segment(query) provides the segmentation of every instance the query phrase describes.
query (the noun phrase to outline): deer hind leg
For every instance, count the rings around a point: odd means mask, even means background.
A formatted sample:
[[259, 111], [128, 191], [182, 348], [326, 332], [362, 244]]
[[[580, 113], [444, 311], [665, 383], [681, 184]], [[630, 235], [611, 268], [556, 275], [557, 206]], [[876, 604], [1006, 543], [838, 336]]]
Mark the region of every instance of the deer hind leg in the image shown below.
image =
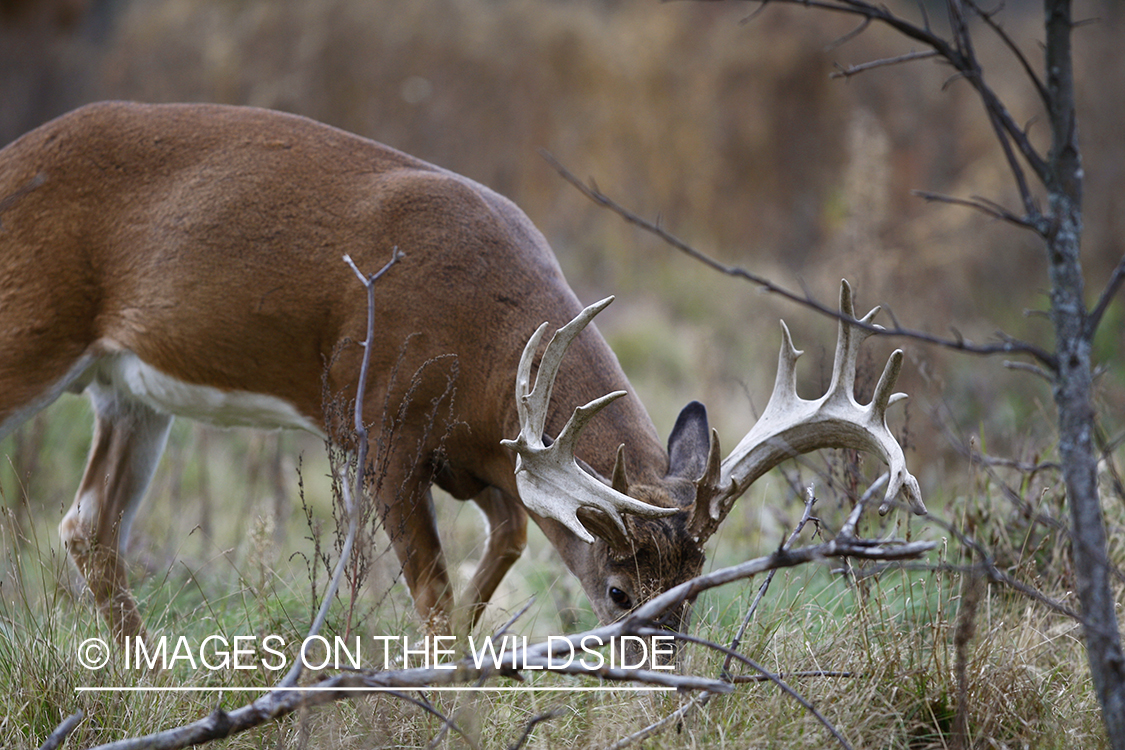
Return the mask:
[[526, 546], [528, 517], [526, 511], [518, 501], [494, 487], [489, 487], [472, 499], [484, 514], [488, 527], [488, 537], [485, 552], [471, 580], [467, 594], [470, 598], [466, 611], [466, 631], [471, 629], [477, 622], [502, 579], [521, 555]]
[[151, 480], [167, 439], [173, 417], [123, 397], [95, 382], [88, 389], [96, 414], [94, 436], [84, 474], [74, 502], [60, 524], [60, 537], [94, 596], [98, 608], [119, 644], [128, 636], [144, 636], [144, 627], [135, 601], [127, 585], [123, 552], [130, 524]]

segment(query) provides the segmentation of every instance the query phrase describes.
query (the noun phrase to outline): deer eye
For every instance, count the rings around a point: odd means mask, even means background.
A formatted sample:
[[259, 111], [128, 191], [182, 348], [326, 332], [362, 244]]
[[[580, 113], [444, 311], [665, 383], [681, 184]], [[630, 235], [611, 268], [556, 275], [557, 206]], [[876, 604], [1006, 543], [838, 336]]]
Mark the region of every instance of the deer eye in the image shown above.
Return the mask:
[[614, 604], [623, 609], [630, 609], [632, 604], [629, 596], [621, 589], [611, 585], [608, 592], [610, 597]]

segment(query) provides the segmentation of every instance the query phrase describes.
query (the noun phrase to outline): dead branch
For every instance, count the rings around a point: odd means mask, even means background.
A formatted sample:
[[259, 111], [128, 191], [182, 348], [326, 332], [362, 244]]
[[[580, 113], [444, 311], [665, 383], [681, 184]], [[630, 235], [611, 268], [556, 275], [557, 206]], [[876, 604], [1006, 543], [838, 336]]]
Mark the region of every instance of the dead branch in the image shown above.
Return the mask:
[[626, 221], [656, 236], [667, 244], [720, 273], [745, 280], [760, 287], [763, 291], [775, 294], [831, 318], [841, 320], [877, 335], [907, 338], [975, 355], [1022, 354], [1035, 358], [1051, 371], [1058, 368], [1054, 356], [1038, 346], [1007, 337], [996, 344], [976, 344], [962, 337], [949, 339], [896, 325], [889, 328], [864, 322], [842, 314], [833, 307], [817, 300], [807, 293], [801, 294], [780, 286], [769, 279], [738, 266], [725, 264], [706, 254], [654, 223], [639, 216], [603, 193], [593, 183], [587, 184], [567, 169], [549, 152], [541, 149], [540, 154], [560, 175], [593, 202], [616, 213]]
[[[755, 675], [732, 675], [730, 669], [741, 640], [759, 604], [773, 579], [776, 569], [770, 569], [767, 574], [729, 647], [720, 674], [720, 680], [734, 684], [752, 682], [771, 681], [771, 675], [765, 672]], [[704, 693], [694, 697], [675, 711], [611, 745], [607, 750], [619, 750], [647, 738], [673, 722], [681, 719], [696, 708], [703, 708], [717, 693]], [[809, 520], [817, 521], [810, 513], [817, 499], [809, 486], [802, 516], [787, 539], [782, 544], [780, 549], [788, 549]], [[857, 505], [859, 511], [884, 486], [889, 477], [885, 473], [871, 485]], [[851, 673], [795, 673], [795, 676], [845, 676]], [[854, 529], [855, 521], [849, 525]]]
[[[917, 52], [912, 52], [890, 58], [881, 59], [851, 66], [836, 65], [837, 70], [830, 74], [830, 78], [847, 78], [869, 70], [896, 65], [922, 59], [937, 57], [939, 53], [933, 50], [928, 50]], [[862, 31], [862, 27], [851, 34], [857, 35]]]
[[39, 750], [54, 750], [61, 745], [72, 730], [81, 722], [84, 717], [84, 712], [80, 710], [69, 716], [51, 733], [40, 747]]
[[930, 202], [938, 202], [967, 207], [1021, 228], [1037, 231], [1037, 226], [1024, 217], [1020, 217], [1009, 210], [992, 201], [976, 196], [966, 199], [920, 190], [913, 190], [912, 194]]
[[[812, 670], [787, 673], [777, 673], [778, 677], [785, 679], [802, 678], [850, 678], [858, 676], [855, 672], [832, 670]], [[739, 684], [759, 683], [770, 681], [770, 677], [762, 674], [755, 674], [751, 675], [732, 675], [732, 683]]]
[[621, 750], [646, 739], [674, 722], [679, 722], [695, 708], [704, 706], [712, 696], [712, 692], [693, 695], [688, 702], [682, 705], [675, 711], [665, 716], [653, 723], [631, 734], [621, 738], [604, 749], [606, 750]]
[[1085, 335], [1086, 339], [1092, 341], [1094, 336], [1108, 306], [1125, 281], [1125, 257], [1124, 255], [1117, 265], [1094, 307], [1089, 314], [1086, 321], [1086, 330]]
[[[772, 672], [748, 657], [734, 650], [720, 645], [714, 642], [684, 634], [678, 634], [683, 640], [724, 652], [731, 658], [741, 661], [757, 671], [762, 677], [776, 685], [783, 691], [799, 703], [825, 727], [845, 750], [852, 750], [852, 747], [832, 723], [817, 710], [815, 706], [784, 681], [779, 674]], [[654, 629], [642, 629], [640, 635], [656, 635], [662, 631]]]
[[513, 745], [509, 746], [509, 750], [519, 750], [526, 743], [535, 727], [539, 723], [555, 718], [562, 713], [557, 709], [546, 713], [539, 714], [531, 718], [526, 724], [525, 729], [520, 738]]
[[[777, 571], [771, 570], [766, 576], [748, 610], [739, 628], [731, 642], [729, 648], [736, 651], [739, 647], [743, 636], [753, 618], [758, 606], [765, 595]], [[802, 516], [787, 539], [781, 544], [781, 549], [788, 549], [812, 517], [812, 508], [817, 501], [811, 485], [806, 490], [806, 499]], [[729, 653], [723, 664], [721, 675], [722, 679], [730, 679], [729, 667], [733, 658]]]
[[[361, 495], [363, 471], [366, 462], [367, 446], [367, 432], [362, 417], [363, 395], [366, 389], [367, 376], [374, 333], [374, 282], [388, 271], [403, 255], [396, 246], [392, 252], [392, 258], [376, 273], [367, 278], [360, 272], [350, 257], [346, 255], [342, 258], [355, 272], [366, 289], [368, 297], [368, 325], [357, 391], [355, 415], [355, 427], [358, 446], [357, 472], [353, 485], [344, 480], [340, 484], [349, 519], [348, 531], [336, 566], [320, 607], [306, 637], [317, 635], [327, 617], [329, 608], [334, 600], [351, 554], [358, 528], [360, 514], [358, 504], [355, 499]], [[290, 687], [296, 685], [302, 673], [302, 661], [298, 658], [291, 669], [279, 683], [278, 687]]]
[[[631, 682], [682, 690], [724, 693], [734, 690], [730, 682], [697, 676], [671, 674], [661, 671], [588, 664], [582, 660], [559, 665], [556, 660], [567, 648], [574, 654], [588, 638], [604, 644], [626, 635], [656, 634], [672, 636], [729, 653], [729, 648], [655, 627], [664, 613], [707, 590], [768, 571], [833, 557], [854, 557], [877, 560], [897, 560], [915, 558], [937, 547], [935, 542], [879, 541], [839, 537], [829, 542], [793, 550], [779, 549], [770, 555], [694, 578], [650, 600], [622, 621], [573, 635], [556, 636], [543, 643], [509, 649], [474, 660], [467, 658], [437, 667], [379, 671], [363, 670], [337, 675], [308, 686], [279, 686], [247, 705], [230, 712], [218, 710], [192, 724], [99, 746], [94, 750], [171, 750], [226, 737], [260, 726], [292, 712], [364, 693], [446, 688], [499, 677], [515, 677], [529, 671], [548, 671], [610, 681]], [[734, 657], [751, 664], [745, 657]]]
[[967, 0], [968, 3], [985, 23], [999, 38], [1017, 60], [1025, 73], [1034, 86], [1044, 107], [1049, 106], [1050, 98], [1046, 87], [1036, 73], [1026, 57], [1007, 33], [996, 21], [994, 17], [1003, 3], [995, 11], [987, 12], [980, 8], [975, 0]]

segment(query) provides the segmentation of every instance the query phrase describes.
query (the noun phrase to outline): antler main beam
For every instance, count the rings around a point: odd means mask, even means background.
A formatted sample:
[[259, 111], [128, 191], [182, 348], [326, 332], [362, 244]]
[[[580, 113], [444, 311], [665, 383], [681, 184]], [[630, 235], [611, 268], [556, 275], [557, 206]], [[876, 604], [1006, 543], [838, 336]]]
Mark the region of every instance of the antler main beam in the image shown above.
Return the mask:
[[614, 391], [577, 408], [557, 438], [548, 447], [543, 437], [553, 385], [565, 353], [571, 343], [596, 315], [614, 300], [610, 296], [586, 308], [572, 321], [555, 332], [544, 353], [533, 385], [531, 381], [532, 362], [549, 323], [543, 323], [530, 338], [522, 354], [517, 375], [516, 398], [521, 430], [517, 439], [501, 441], [517, 453], [516, 480], [521, 499], [527, 508], [540, 516], [557, 520], [587, 543], [595, 540], [576, 515], [580, 508], [600, 513], [607, 517], [625, 534], [623, 513], [647, 517], [660, 517], [674, 514], [678, 509], [654, 506], [634, 499], [611, 488], [581, 468], [575, 459], [575, 449], [582, 430], [599, 411], [616, 399], [626, 395], [626, 391]]
[[[787, 326], [781, 322], [783, 336], [774, 390], [762, 416], [721, 465], [716, 489], [711, 498], [706, 526], [715, 526], [723, 519], [733, 503], [756, 479], [785, 459], [825, 447], [845, 447], [877, 454], [889, 466], [889, 483], [879, 511], [884, 514], [900, 491], [915, 513], [926, 514], [917, 479], [907, 470], [903, 450], [886, 425], [886, 410], [889, 405], [905, 398], [905, 394], [892, 392], [904, 359], [901, 349], [892, 353], [878, 382], [871, 403], [862, 406], [855, 400], [854, 387], [859, 347], [873, 331], [846, 321], [855, 318], [851, 288], [845, 280], [841, 282], [840, 311], [844, 317], [840, 320], [832, 377], [826, 394], [817, 400], [804, 400], [796, 394], [795, 364], [802, 352], [795, 348]], [[868, 326], [880, 310], [876, 307], [858, 321]]]

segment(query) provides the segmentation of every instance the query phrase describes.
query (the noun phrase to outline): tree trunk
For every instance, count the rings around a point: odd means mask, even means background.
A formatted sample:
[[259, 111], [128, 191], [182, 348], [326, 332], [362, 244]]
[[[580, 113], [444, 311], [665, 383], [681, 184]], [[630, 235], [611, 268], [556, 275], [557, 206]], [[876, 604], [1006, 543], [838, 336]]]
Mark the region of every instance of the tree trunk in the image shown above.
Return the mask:
[[1112, 748], [1125, 750], [1125, 667], [1106, 550], [1106, 537], [1098, 490], [1097, 457], [1093, 440], [1095, 413], [1092, 404], [1091, 332], [1088, 328], [1080, 254], [1082, 223], [1082, 168], [1077, 136], [1071, 48], [1071, 0], [1045, 0], [1046, 34], [1046, 61], [1052, 140], [1047, 179], [1050, 223], [1046, 238], [1051, 286], [1051, 313], [1056, 335], [1057, 374], [1053, 390], [1059, 418], [1059, 450], [1071, 513], [1073, 554], [1091, 674]]

